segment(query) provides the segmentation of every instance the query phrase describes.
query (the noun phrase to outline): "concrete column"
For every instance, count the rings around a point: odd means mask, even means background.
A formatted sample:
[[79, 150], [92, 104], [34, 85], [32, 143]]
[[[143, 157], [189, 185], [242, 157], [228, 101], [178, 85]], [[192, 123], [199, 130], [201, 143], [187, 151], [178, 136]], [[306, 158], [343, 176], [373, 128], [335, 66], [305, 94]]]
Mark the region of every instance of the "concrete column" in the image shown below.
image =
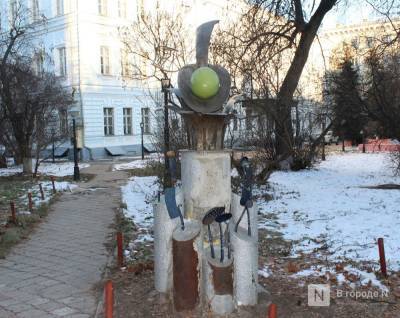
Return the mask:
[[248, 236], [247, 231], [240, 228], [235, 232], [232, 227], [231, 231], [234, 260], [234, 297], [235, 301], [238, 306], [251, 306], [257, 304], [258, 268], [258, 245], [254, 236]]
[[154, 260], [155, 282], [155, 287], [158, 292], [166, 293], [172, 290], [172, 281], [173, 277], [172, 272], [172, 234], [175, 229], [180, 223], [179, 217], [171, 220], [168, 213], [165, 202], [165, 196], [160, 196], [160, 202], [155, 202], [153, 207], [154, 215]]
[[201, 220], [206, 212], [213, 207], [225, 206], [229, 210], [231, 198], [231, 174], [230, 151], [182, 151], [182, 166], [181, 170], [182, 186], [185, 205], [185, 217], [190, 219]]
[[[212, 312], [221, 315], [227, 315], [233, 312], [235, 308], [233, 298], [233, 256], [229, 260], [226, 256], [223, 263], [220, 262], [220, 250], [218, 247], [214, 260], [211, 256], [210, 249], [208, 248], [204, 251], [203, 258], [204, 284], [206, 296], [205, 298], [207, 305], [211, 308]], [[225, 249], [225, 255], [227, 255], [227, 249]]]

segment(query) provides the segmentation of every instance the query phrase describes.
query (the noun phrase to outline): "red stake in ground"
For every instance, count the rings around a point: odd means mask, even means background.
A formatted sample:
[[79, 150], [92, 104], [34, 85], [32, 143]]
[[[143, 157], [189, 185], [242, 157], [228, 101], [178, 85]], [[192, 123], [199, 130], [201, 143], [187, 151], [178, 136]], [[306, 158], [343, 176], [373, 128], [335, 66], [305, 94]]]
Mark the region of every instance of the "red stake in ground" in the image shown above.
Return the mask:
[[104, 310], [105, 314], [105, 318], [113, 318], [113, 310], [114, 302], [113, 285], [111, 280], [108, 280], [105, 285], [105, 306]]
[[43, 184], [39, 183], [39, 187], [41, 195], [41, 200], [45, 200], [43, 189], [42, 185]]
[[11, 219], [12, 223], [17, 224], [16, 219], [16, 213], [15, 204], [12, 200], [12, 202], [10, 202], [11, 215]]
[[124, 258], [123, 255], [123, 236], [121, 232], [118, 232], [117, 235], [117, 249], [118, 265], [119, 267], [123, 267]]
[[33, 210], [32, 194], [31, 192], [28, 192], [28, 208], [31, 213]]
[[55, 180], [53, 176], [51, 176], [52, 187], [53, 193], [54, 195], [56, 193]]
[[277, 308], [276, 304], [271, 303], [269, 306], [268, 311], [268, 318], [277, 318]]
[[383, 238], [378, 238], [378, 243], [380, 262], [381, 272], [386, 278], [387, 276], [387, 272], [385, 255], [384, 246], [384, 242]]

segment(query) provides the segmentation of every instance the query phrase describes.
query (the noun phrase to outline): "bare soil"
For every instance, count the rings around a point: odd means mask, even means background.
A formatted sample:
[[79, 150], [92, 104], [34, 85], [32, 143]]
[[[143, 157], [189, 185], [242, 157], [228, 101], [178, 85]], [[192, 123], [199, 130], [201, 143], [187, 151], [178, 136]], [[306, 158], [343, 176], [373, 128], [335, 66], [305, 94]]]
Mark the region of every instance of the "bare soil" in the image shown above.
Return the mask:
[[[309, 318], [315, 317], [340, 318], [344, 317], [365, 318], [375, 317], [400, 318], [400, 273], [393, 273], [383, 282], [391, 288], [387, 296], [378, 289], [371, 286], [364, 286], [357, 289], [358, 292], [376, 292], [379, 297], [363, 297], [356, 299], [354, 295], [346, 297], [337, 297], [342, 293], [354, 291], [348, 284], [339, 285], [334, 276], [324, 272], [318, 277], [293, 277], [294, 273], [313, 264], [322, 264], [321, 260], [315, 259], [308, 255], [297, 258], [289, 258], [290, 243], [283, 240], [278, 233], [269, 233], [265, 231], [260, 231], [260, 268], [266, 263], [273, 273], [268, 277], [259, 276], [259, 283], [267, 292], [259, 293], [259, 304], [254, 307], [243, 307], [227, 317], [237, 318], [267, 317], [268, 306], [271, 302], [277, 304], [278, 310], [278, 317]], [[210, 317], [216, 317], [208, 311], [201, 313], [187, 313], [179, 314], [174, 311], [172, 301], [165, 296], [158, 293], [154, 288], [154, 274], [152, 261], [146, 260], [142, 261], [137, 260], [130, 263], [124, 270], [115, 269], [110, 274], [114, 284], [116, 307], [116, 317], [120, 318], [141, 317]], [[331, 284], [331, 302], [329, 307], [308, 307], [307, 289], [309, 284]], [[337, 273], [346, 264], [336, 264]], [[348, 279], [357, 280], [356, 276]]]

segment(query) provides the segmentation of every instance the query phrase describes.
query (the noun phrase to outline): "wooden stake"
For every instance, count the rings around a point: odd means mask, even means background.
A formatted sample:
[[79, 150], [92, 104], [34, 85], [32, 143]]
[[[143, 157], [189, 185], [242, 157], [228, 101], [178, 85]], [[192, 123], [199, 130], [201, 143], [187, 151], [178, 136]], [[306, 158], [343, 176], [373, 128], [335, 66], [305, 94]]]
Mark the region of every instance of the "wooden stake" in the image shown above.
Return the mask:
[[52, 184], [53, 194], [56, 194], [57, 190], [56, 192], [55, 181], [55, 180], [53, 176], [51, 176], [51, 180]]
[[17, 224], [16, 215], [15, 203], [12, 200], [10, 203], [11, 215], [11, 219], [12, 223]]
[[386, 276], [387, 278], [387, 272], [385, 255], [384, 246], [384, 242], [383, 238], [378, 238], [378, 245], [380, 261], [381, 272], [385, 278]]
[[30, 212], [34, 211], [33, 210], [32, 192], [31, 194], [31, 192], [28, 192], [28, 207]]
[[104, 310], [105, 314], [105, 318], [113, 318], [114, 297], [113, 289], [113, 285], [111, 280], [108, 280], [105, 285], [105, 306]]
[[120, 232], [118, 232], [117, 235], [117, 249], [118, 265], [119, 267], [123, 267], [124, 260], [123, 249], [123, 234]]
[[41, 200], [45, 200], [43, 189], [42, 185], [43, 184], [39, 183], [39, 187], [41, 195]]
[[276, 304], [272, 303], [269, 305], [268, 312], [268, 318], [277, 318], [277, 308]]

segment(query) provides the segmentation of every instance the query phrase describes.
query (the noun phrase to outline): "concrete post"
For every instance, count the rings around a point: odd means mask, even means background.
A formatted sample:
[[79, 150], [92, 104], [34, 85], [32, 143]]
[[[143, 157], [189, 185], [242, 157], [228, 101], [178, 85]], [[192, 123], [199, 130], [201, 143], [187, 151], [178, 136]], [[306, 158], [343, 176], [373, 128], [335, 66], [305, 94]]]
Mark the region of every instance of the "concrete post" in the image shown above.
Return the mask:
[[[208, 248], [204, 250], [203, 259], [203, 272], [204, 270], [203, 282], [205, 290], [205, 300], [206, 302], [213, 312], [219, 315], [227, 315], [233, 312], [235, 308], [233, 298], [233, 258], [229, 259], [225, 257], [224, 262], [220, 263], [220, 248], [216, 252], [216, 256], [213, 260], [211, 256], [210, 249]], [[225, 255], [227, 255], [227, 250], [225, 250]]]
[[205, 213], [210, 209], [216, 207], [224, 206], [229, 210], [231, 198], [231, 176], [230, 151], [182, 151], [182, 166], [181, 171], [182, 181], [182, 185], [185, 207], [185, 217], [201, 221]]
[[[170, 219], [165, 202], [165, 197], [160, 195], [160, 202], [155, 202], [153, 209], [154, 213], [154, 260], [155, 282], [155, 287], [158, 292], [166, 293], [172, 290], [172, 234], [175, 229], [180, 223], [180, 218]], [[178, 203], [178, 199], [179, 195], [177, 195], [177, 205]]]
[[235, 301], [238, 306], [251, 306], [257, 304], [257, 297], [258, 293], [257, 289], [258, 283], [258, 246], [257, 241], [254, 236], [248, 236], [247, 231], [240, 228], [235, 232], [232, 225], [231, 229], [234, 258], [234, 295]]

